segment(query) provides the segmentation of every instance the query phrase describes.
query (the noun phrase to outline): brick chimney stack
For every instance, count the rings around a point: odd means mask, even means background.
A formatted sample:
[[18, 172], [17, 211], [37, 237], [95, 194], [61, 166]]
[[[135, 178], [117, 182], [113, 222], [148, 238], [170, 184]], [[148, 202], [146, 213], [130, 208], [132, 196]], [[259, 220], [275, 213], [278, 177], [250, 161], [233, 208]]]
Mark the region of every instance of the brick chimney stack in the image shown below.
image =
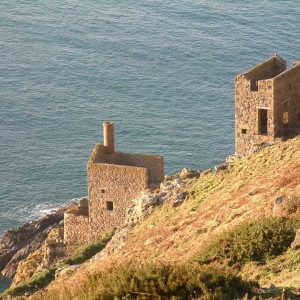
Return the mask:
[[106, 148], [106, 153], [109, 154], [113, 154], [115, 153], [114, 136], [114, 123], [112, 122], [104, 122], [103, 125], [103, 129], [104, 145]]

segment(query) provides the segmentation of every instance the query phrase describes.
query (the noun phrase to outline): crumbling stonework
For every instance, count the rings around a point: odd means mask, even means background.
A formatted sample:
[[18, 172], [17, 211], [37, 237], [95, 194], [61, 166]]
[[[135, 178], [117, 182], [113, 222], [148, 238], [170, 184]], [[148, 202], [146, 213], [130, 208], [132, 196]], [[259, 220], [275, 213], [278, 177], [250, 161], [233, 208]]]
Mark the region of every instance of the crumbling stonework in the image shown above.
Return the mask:
[[119, 165], [97, 164], [91, 163], [88, 168], [89, 194], [89, 239], [93, 240], [103, 232], [112, 227], [116, 227], [124, 223], [125, 218], [128, 205], [131, 203], [131, 200], [138, 196], [141, 191], [147, 188], [147, 169], [143, 168], [124, 166]]
[[150, 187], [158, 186], [164, 179], [164, 166], [163, 157], [159, 156], [123, 153], [115, 151], [113, 122], [105, 122], [103, 126], [104, 145], [96, 144], [89, 159], [87, 167], [88, 177], [88, 205], [85, 210], [69, 211], [65, 213], [65, 229], [64, 240], [66, 244], [73, 245], [81, 245], [94, 240], [105, 231], [113, 227], [118, 227], [124, 224], [126, 217], [127, 208], [132, 204], [132, 200], [136, 198], [145, 190]]
[[277, 140], [281, 140], [293, 137], [300, 134], [300, 66], [299, 62], [295, 62], [292, 68], [286, 70], [286, 61], [276, 54], [270, 58], [246, 72], [236, 77], [235, 84], [235, 122], [236, 152], [243, 153], [259, 143], [273, 143]]
[[64, 230], [64, 238], [65, 244], [76, 245], [85, 245], [88, 241], [88, 229], [89, 225], [88, 210], [88, 201], [86, 198], [82, 198], [78, 204], [74, 205], [65, 212], [64, 217], [64, 223], [65, 221]]

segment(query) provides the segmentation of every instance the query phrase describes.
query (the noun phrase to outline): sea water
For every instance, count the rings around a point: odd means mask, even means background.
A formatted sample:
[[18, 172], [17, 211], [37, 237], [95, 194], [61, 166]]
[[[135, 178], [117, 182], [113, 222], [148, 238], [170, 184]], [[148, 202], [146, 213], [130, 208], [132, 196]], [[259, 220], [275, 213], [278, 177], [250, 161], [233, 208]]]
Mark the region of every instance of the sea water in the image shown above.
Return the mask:
[[178, 172], [183, 168], [204, 169], [224, 161], [225, 157], [234, 152], [234, 77], [277, 52], [290, 63], [300, 59], [299, 43], [300, 29], [300, 6], [297, 0], [277, 1], [255, 1], [155, 0], [133, 1], [71, 0], [59, 1], [1, 0], [0, 8], [0, 235], [5, 230], [41, 216], [47, 210], [69, 202], [70, 200], [87, 194], [86, 163], [95, 143], [102, 141], [102, 122], [107, 120], [115, 122], [116, 151], [164, 155], [166, 174]]

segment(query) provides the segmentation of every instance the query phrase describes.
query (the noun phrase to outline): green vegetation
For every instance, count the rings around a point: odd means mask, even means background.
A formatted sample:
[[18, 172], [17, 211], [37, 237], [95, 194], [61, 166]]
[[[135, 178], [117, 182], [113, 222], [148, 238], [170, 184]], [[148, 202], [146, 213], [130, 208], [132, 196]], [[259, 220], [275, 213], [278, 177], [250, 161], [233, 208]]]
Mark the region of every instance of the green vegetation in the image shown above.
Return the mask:
[[288, 248], [295, 237], [295, 229], [300, 227], [300, 218], [298, 217], [289, 218], [283, 217], [274, 217], [258, 220], [250, 223], [248, 222], [242, 224], [216, 238], [213, 242], [205, 247], [193, 258], [201, 264], [208, 264], [214, 262], [225, 263], [231, 266], [235, 265], [240, 266], [247, 262], [252, 261], [264, 263], [268, 259], [281, 254]]
[[299, 275], [300, 269], [300, 250], [295, 250], [289, 249], [281, 255], [276, 257], [265, 264], [259, 264], [254, 262], [250, 262], [244, 265], [240, 272], [239, 272], [244, 280], [253, 280], [258, 281], [260, 285], [265, 286], [269, 286], [271, 281], [275, 286], [282, 286], [286, 288], [300, 287], [300, 279]]
[[93, 256], [98, 252], [102, 250], [111, 239], [115, 233], [115, 229], [113, 229], [108, 231], [95, 241], [87, 245], [81, 247], [76, 250], [73, 255], [65, 259], [54, 265], [45, 271], [39, 273], [34, 276], [29, 280], [15, 287], [8, 289], [4, 293], [0, 294], [0, 297], [4, 297], [10, 295], [21, 295], [28, 291], [33, 291], [46, 286], [55, 279], [55, 273], [58, 268], [70, 266], [71, 265], [80, 264], [84, 262]]
[[188, 264], [180, 266], [174, 265], [163, 265], [157, 266], [152, 264], [148, 264], [137, 268], [130, 265], [120, 266], [109, 269], [103, 272], [89, 277], [84, 288], [79, 295], [79, 299], [116, 299], [180, 299], [234, 299], [245, 294], [251, 290], [250, 284], [242, 281], [240, 277], [236, 276], [227, 268], [215, 268], [203, 266], [203, 267]]

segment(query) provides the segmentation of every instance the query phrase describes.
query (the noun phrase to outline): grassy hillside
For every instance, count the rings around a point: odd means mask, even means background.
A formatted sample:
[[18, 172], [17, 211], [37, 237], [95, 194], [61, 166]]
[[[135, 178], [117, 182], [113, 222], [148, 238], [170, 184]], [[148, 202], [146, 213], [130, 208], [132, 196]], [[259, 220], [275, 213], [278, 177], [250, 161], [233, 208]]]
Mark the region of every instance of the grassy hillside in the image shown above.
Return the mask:
[[183, 262], [193, 256], [195, 252], [214, 237], [246, 220], [253, 220], [268, 216], [285, 214], [285, 212], [274, 208], [274, 203], [277, 197], [300, 197], [300, 139], [295, 139], [290, 141], [266, 148], [253, 155], [244, 157], [237, 161], [226, 171], [212, 173], [195, 180], [188, 199], [180, 207], [174, 207], [170, 204], [166, 204], [159, 208], [142, 224], [132, 232], [125, 247], [113, 257], [119, 261], [128, 260], [138, 264], [146, 260], [165, 262]]
[[[300, 139], [299, 138], [264, 148], [255, 154], [245, 156], [228, 166], [227, 170], [207, 174], [196, 179], [189, 179], [188, 184], [189, 196], [180, 206], [168, 201], [154, 210], [150, 217], [130, 230], [124, 246], [107, 257], [97, 257], [85, 264], [72, 276], [53, 282], [42, 296], [36, 295], [34, 299], [103, 299], [122, 299], [171, 299], [188, 299], [188, 296], [181, 296], [180, 282], [185, 282], [184, 286], [199, 299], [222, 299], [232, 299], [254, 287], [259, 283], [263, 287], [269, 287], [272, 283], [279, 287], [300, 288], [299, 278], [300, 252], [288, 248], [295, 235], [295, 229], [300, 227], [299, 211], [300, 203]], [[166, 287], [170, 275], [178, 284], [170, 294], [158, 294], [170, 292], [160, 286], [163, 281]], [[107, 283], [114, 281], [125, 282], [122, 287], [111, 286]], [[190, 279], [200, 275], [198, 290]], [[142, 282], [150, 281], [149, 286], [135, 282], [136, 278], [143, 278]], [[254, 249], [259, 244], [257, 252], [251, 254], [250, 249]], [[238, 284], [232, 291], [232, 280]], [[123, 294], [114, 294], [113, 291], [122, 290]], [[186, 275], [176, 278], [178, 272]], [[129, 287], [124, 284], [129, 281], [133, 283]], [[263, 243], [271, 240], [271, 244]], [[265, 231], [265, 235], [258, 234]], [[278, 268], [278, 262], [282, 267]], [[180, 272], [177, 268], [183, 268]]]

